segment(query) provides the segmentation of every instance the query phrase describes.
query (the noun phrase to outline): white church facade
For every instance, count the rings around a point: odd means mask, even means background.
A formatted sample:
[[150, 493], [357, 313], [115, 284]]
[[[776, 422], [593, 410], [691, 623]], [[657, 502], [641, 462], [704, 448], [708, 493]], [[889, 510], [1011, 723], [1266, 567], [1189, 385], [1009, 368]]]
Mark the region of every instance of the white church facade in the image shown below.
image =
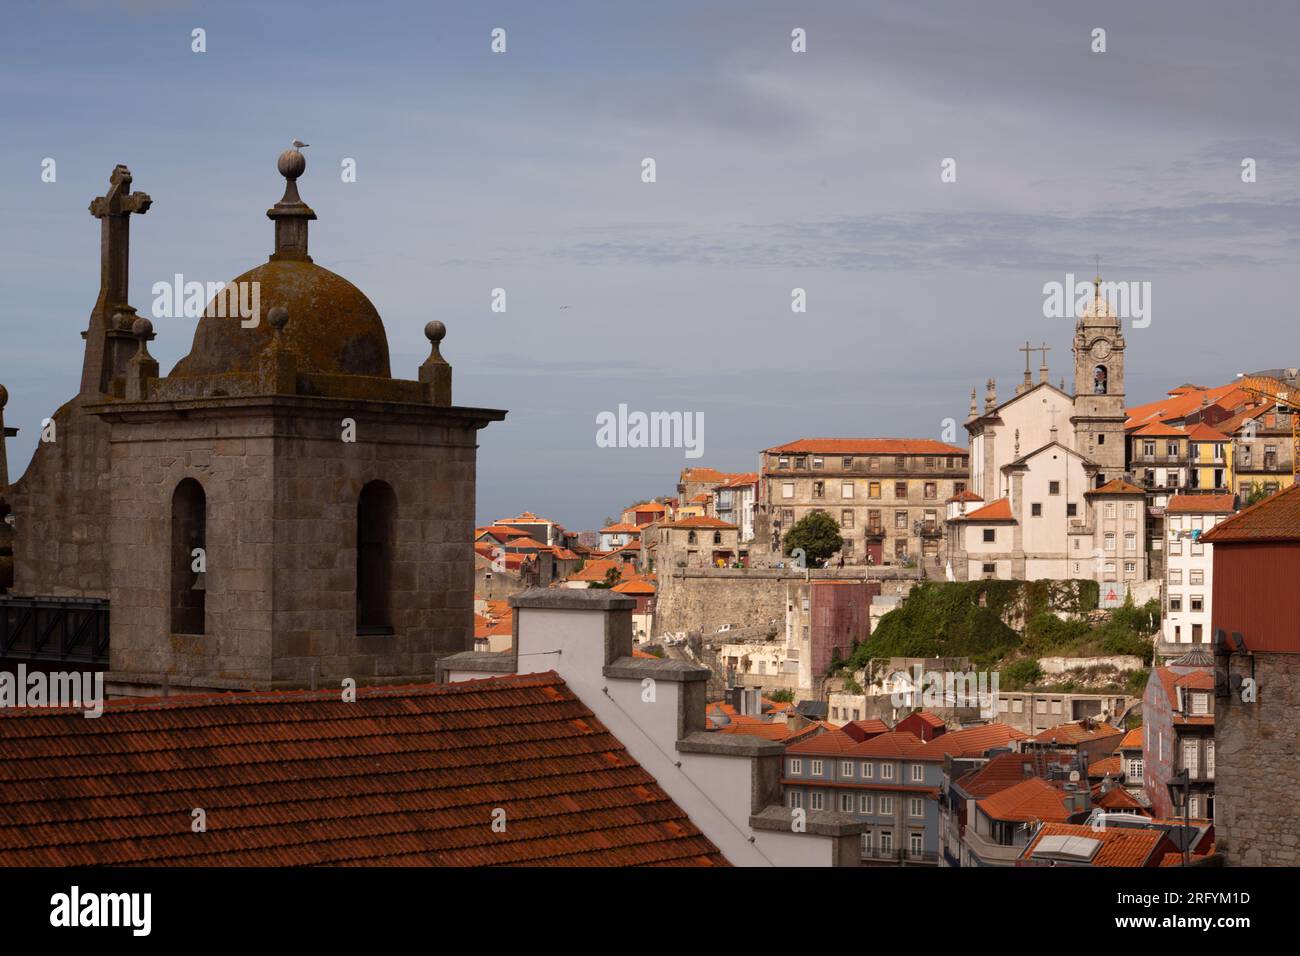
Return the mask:
[[[967, 492], [947, 502], [948, 573], [955, 579], [1092, 579], [1101, 582], [1145, 581], [1144, 492], [1125, 475], [1124, 342], [1120, 323], [1100, 294], [1099, 279], [1093, 299], [1077, 322], [1073, 341], [1074, 395], [1047, 381], [1046, 346], [1034, 350], [1027, 343], [1025, 377], [1012, 398], [998, 404], [994, 380], [989, 379], [983, 411], [977, 410], [974, 390], [966, 426], [970, 439], [970, 479]], [[1039, 383], [1032, 383], [1028, 356], [1035, 350], [1043, 353]]]

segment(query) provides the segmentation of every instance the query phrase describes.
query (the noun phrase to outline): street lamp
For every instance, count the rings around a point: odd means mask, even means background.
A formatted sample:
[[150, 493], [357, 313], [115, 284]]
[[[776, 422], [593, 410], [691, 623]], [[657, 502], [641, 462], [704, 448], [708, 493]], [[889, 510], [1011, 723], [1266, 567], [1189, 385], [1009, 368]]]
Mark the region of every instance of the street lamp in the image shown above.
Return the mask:
[[1183, 867], [1189, 866], [1190, 834], [1190, 795], [1191, 785], [1190, 770], [1186, 768], [1169, 780], [1166, 785], [1172, 806], [1177, 812], [1180, 808], [1183, 812], [1185, 828], [1182, 843]]

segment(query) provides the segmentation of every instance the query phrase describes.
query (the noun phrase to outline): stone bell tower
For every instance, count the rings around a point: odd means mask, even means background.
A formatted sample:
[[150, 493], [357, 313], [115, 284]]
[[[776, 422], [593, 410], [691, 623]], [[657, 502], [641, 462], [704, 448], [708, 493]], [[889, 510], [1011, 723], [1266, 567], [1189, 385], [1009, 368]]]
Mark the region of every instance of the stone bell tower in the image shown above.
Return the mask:
[[1077, 322], [1072, 347], [1074, 358], [1074, 410], [1071, 420], [1075, 430], [1075, 447], [1078, 452], [1100, 466], [1096, 479], [1098, 485], [1123, 475], [1125, 470], [1125, 421], [1124, 352], [1126, 346], [1120, 322], [1101, 293], [1101, 278], [1094, 278], [1094, 296]]

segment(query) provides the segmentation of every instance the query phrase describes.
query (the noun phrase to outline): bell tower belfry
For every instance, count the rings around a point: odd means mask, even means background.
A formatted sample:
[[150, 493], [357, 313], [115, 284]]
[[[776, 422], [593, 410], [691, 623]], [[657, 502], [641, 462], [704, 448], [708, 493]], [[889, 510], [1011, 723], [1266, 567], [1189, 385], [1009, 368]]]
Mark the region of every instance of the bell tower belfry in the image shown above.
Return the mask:
[[1094, 295], [1077, 322], [1072, 347], [1074, 358], [1074, 411], [1071, 421], [1075, 429], [1075, 445], [1078, 452], [1100, 466], [1096, 479], [1098, 485], [1123, 475], [1125, 470], [1125, 437], [1124, 340], [1121, 323], [1102, 294], [1102, 282], [1099, 276], [1094, 281]]

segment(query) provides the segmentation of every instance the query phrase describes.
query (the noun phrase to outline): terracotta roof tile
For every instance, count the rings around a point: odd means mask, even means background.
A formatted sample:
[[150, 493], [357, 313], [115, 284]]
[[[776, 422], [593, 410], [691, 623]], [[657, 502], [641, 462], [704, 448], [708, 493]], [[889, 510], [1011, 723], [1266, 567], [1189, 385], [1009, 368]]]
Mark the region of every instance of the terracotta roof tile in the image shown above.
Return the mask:
[[893, 731], [872, 737], [854, 745], [850, 752], [854, 757], [902, 757], [909, 756], [924, 746], [924, 742], [914, 734], [906, 731]]
[[1166, 513], [1222, 513], [1231, 514], [1235, 512], [1234, 496], [1230, 494], [1217, 495], [1213, 494], [1177, 494], [1168, 500], [1166, 507]]
[[[0, 866], [405, 864], [426, 866], [547, 865], [727, 865], [721, 854], [555, 673], [546, 673], [443, 685], [360, 689], [355, 703], [342, 702], [336, 690], [109, 701], [101, 718], [89, 721], [78, 711], [8, 710], [0, 714], [0, 790]], [[191, 808], [206, 809], [208, 832], [191, 832]], [[492, 831], [492, 811], [500, 806], [507, 813], [507, 831]]]
[[949, 731], [934, 738], [909, 756], [915, 759], [942, 761], [947, 755], [958, 757], [983, 757], [991, 749], [1008, 746], [1012, 742], [1026, 739], [1027, 735], [1018, 729], [1002, 723], [992, 723], [953, 731]]
[[1096, 495], [1126, 494], [1131, 495], [1145, 495], [1145, 490], [1120, 478], [1115, 478], [1099, 487], [1085, 492], [1085, 496]]
[[987, 521], [1014, 520], [1009, 498], [1004, 497], [993, 501], [982, 507], [970, 512], [965, 515], [965, 520], [974, 522]]
[[1040, 777], [1031, 777], [995, 793], [991, 796], [977, 801], [978, 808], [993, 820], [1004, 821], [1025, 822], [1037, 820], [1063, 822], [1072, 814], [1066, 803], [1064, 792]]
[[1045, 743], [1055, 742], [1061, 745], [1073, 745], [1110, 736], [1120, 736], [1124, 733], [1123, 729], [1101, 722], [1076, 721], [1059, 725], [1040, 732], [1031, 738], [1036, 742]]
[[1009, 753], [996, 755], [981, 767], [962, 777], [958, 783], [960, 789], [974, 799], [982, 799], [1018, 784], [1031, 777], [1045, 778], [1049, 768], [1054, 766], [1069, 767], [1074, 766], [1074, 753], [1046, 752], [1036, 753]]
[[1088, 865], [1096, 867], [1139, 867], [1159, 865], [1164, 853], [1162, 846], [1167, 840], [1163, 831], [1155, 828], [1117, 827], [1095, 830], [1086, 825], [1049, 822], [1039, 828], [1021, 856], [1022, 861], [1030, 859], [1044, 837], [1055, 836], [1077, 837], [1101, 843]]
[[1108, 775], [1115, 777], [1119, 776], [1123, 769], [1121, 756], [1111, 755], [1092, 762], [1088, 768], [1088, 777], [1104, 777]]
[[1215, 544], [1254, 541], [1300, 541], [1300, 484], [1295, 484], [1262, 500], [1221, 522], [1202, 536], [1201, 540]]
[[736, 530], [738, 526], [717, 518], [706, 516], [692, 516], [669, 522], [660, 522], [659, 527], [668, 528], [690, 529], [694, 528], [724, 530]]
[[858, 741], [841, 730], [837, 730], [804, 739], [790, 745], [786, 749], [787, 754], [804, 755], [820, 755], [833, 756], [850, 752], [854, 747], [858, 745]]
[[804, 453], [834, 455], [917, 455], [948, 456], [967, 455], [968, 449], [929, 439], [865, 438], [807, 438], [766, 449], [766, 453]]
[[1203, 423], [1198, 423], [1188, 429], [1188, 436], [1193, 440], [1199, 442], [1226, 442], [1230, 441], [1230, 437], [1217, 429]]

